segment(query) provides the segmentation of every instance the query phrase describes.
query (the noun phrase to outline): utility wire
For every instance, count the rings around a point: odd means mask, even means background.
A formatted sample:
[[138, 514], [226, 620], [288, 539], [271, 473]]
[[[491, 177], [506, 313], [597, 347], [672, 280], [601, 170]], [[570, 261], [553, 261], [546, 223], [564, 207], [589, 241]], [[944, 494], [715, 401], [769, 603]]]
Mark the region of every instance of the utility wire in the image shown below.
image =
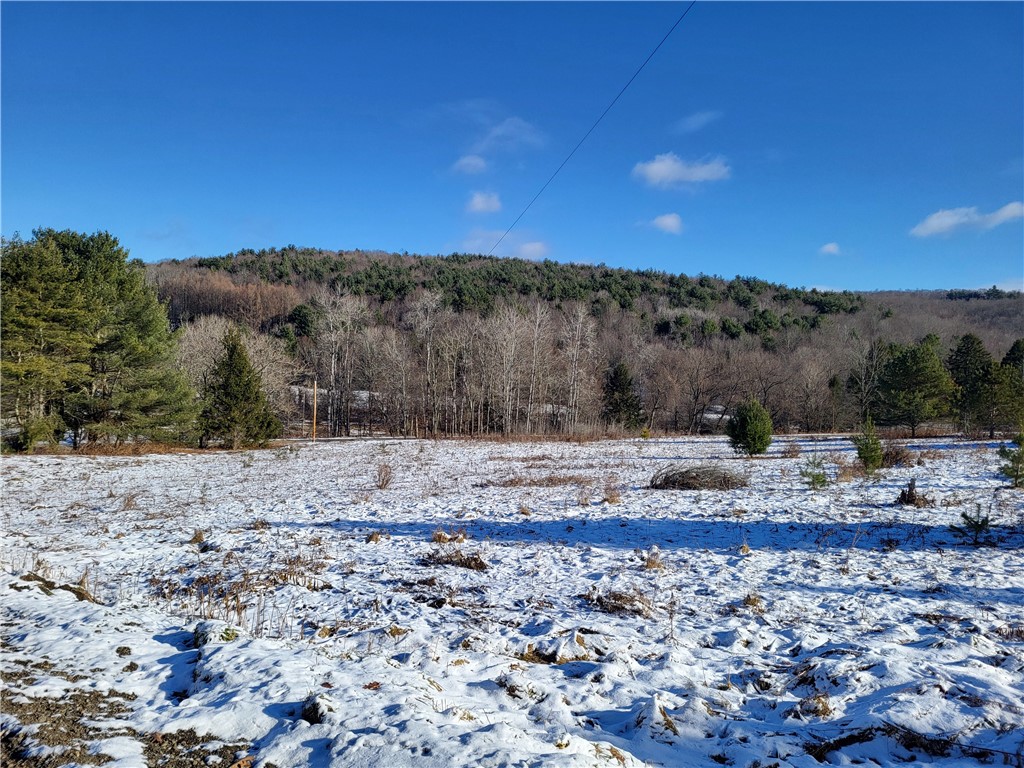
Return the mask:
[[697, 0], [692, 0], [687, 7], [661, 40], [601, 114], [547, 181], [514, 221], [491, 248], [487, 255], [492, 255], [494, 251], [524, 216], [586, 140], [602, 121], [670, 36], [683, 20], [695, 4]]

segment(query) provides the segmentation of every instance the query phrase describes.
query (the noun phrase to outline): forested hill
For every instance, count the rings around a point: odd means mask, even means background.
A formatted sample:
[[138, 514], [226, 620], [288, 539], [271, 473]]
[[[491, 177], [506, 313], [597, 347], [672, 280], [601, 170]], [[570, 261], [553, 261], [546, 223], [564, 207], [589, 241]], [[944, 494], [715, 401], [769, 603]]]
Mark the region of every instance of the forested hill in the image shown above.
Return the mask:
[[72, 432], [75, 442], [187, 436], [237, 443], [239, 426], [219, 420], [236, 407], [218, 399], [246, 384], [245, 414], [260, 413], [262, 440], [283, 423], [292, 434], [304, 433], [311, 415], [307, 392], [320, 391], [318, 423], [328, 435], [380, 433], [409, 435], [598, 434], [617, 429], [692, 433], [717, 426], [717, 418], [755, 400], [780, 429], [814, 432], [855, 429], [871, 420], [884, 427], [989, 433], [1017, 428], [1024, 417], [1024, 296], [996, 290], [859, 294], [790, 288], [754, 278], [696, 277], [586, 265], [454, 255], [447, 257], [288, 248], [146, 265], [133, 260], [110, 233], [85, 234], [40, 229], [28, 240], [0, 241], [4, 279], [0, 384], [4, 422], [14, 425], [23, 448]]
[[151, 277], [176, 326], [205, 315], [223, 315], [269, 332], [289, 323], [301, 336], [310, 299], [321, 290], [364, 297], [395, 319], [408, 303], [424, 293], [440, 295], [443, 304], [456, 312], [487, 315], [503, 304], [539, 300], [559, 306], [569, 303], [585, 304], [595, 319], [620, 313], [635, 316], [652, 335], [684, 344], [721, 336], [724, 340], [754, 337], [770, 348], [781, 331], [817, 330], [829, 315], [839, 319], [864, 314], [889, 316], [895, 340], [911, 341], [933, 333], [948, 341], [965, 332], [974, 333], [995, 348], [1005, 348], [1024, 333], [1024, 294], [992, 288], [981, 290], [853, 292], [795, 288], [752, 277], [684, 276], [653, 270], [630, 270], [599, 265], [533, 261], [468, 254], [428, 256], [359, 250], [337, 251], [289, 246], [283, 248], [247, 249], [221, 256], [167, 261], [147, 266]]
[[[150, 267], [162, 296], [170, 302], [173, 321], [214, 310], [195, 292], [205, 290], [194, 278], [203, 274], [206, 292], [217, 293], [220, 300], [229, 301], [232, 286], [259, 283], [294, 288], [292, 295], [304, 300], [319, 286], [381, 302], [402, 302], [424, 291], [439, 293], [445, 305], [457, 312], [488, 314], [502, 303], [536, 299], [554, 303], [580, 302], [589, 306], [594, 317], [616, 310], [639, 314], [657, 324], [661, 334], [684, 331], [696, 316], [702, 321], [716, 316], [721, 334], [734, 338], [746, 333], [763, 337], [787, 327], [814, 328], [823, 315], [856, 313], [864, 307], [864, 299], [855, 293], [808, 290], [770, 283], [752, 276], [729, 280], [701, 274], [693, 277], [650, 270], [630, 270], [597, 265], [564, 263], [457, 254], [444, 257], [360, 251], [329, 251], [288, 246], [282, 249], [246, 250], [224, 256], [167, 262]], [[229, 307], [219, 307], [218, 314], [234, 314]], [[284, 306], [280, 301], [272, 301], [275, 310]], [[681, 316], [680, 310], [696, 311]]]

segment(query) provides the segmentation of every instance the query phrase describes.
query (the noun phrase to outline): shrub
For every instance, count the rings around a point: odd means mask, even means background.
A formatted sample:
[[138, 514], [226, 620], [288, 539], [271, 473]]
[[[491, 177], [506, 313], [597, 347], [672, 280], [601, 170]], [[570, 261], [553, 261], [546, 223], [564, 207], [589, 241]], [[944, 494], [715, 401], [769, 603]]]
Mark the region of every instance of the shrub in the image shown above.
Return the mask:
[[747, 486], [749, 482], [745, 478], [722, 467], [714, 465], [705, 465], [687, 468], [680, 465], [669, 465], [656, 472], [651, 481], [650, 488], [664, 490], [731, 490]]
[[859, 436], [851, 438], [856, 448], [858, 457], [865, 471], [869, 473], [873, 472], [882, 467], [884, 451], [870, 416], [866, 421]]
[[379, 463], [376, 468], [376, 487], [380, 490], [384, 490], [389, 487], [394, 477], [394, 471], [392, 465], [388, 463]]
[[905, 445], [888, 441], [884, 446], [881, 465], [883, 468], [904, 467], [914, 466], [915, 462], [910, 450]]
[[[1004, 465], [1000, 466], [999, 471], [1010, 479], [1011, 486], [1015, 488], [1024, 487], [1024, 430], [1014, 438], [1012, 445], [1001, 446], [998, 450], [998, 455], [1008, 462]], [[1016, 448], [1010, 447], [1015, 444]]]
[[772, 424], [770, 416], [766, 409], [756, 400], [751, 399], [737, 408], [735, 413], [726, 426], [726, 432], [729, 437], [733, 450], [738, 453], [745, 453], [749, 456], [765, 453], [771, 442], [772, 434]]
[[805, 462], [805, 466], [800, 470], [800, 474], [808, 484], [811, 489], [816, 490], [820, 490], [824, 488], [828, 485], [828, 476], [825, 470], [823, 458], [819, 456], [810, 458]]
[[951, 526], [952, 531], [966, 542], [976, 546], [986, 543], [991, 543], [991, 539], [982, 540], [982, 536], [987, 536], [991, 530], [991, 514], [983, 514], [981, 505], [977, 503], [975, 516], [965, 512], [960, 513], [964, 524], [960, 526], [955, 525]]

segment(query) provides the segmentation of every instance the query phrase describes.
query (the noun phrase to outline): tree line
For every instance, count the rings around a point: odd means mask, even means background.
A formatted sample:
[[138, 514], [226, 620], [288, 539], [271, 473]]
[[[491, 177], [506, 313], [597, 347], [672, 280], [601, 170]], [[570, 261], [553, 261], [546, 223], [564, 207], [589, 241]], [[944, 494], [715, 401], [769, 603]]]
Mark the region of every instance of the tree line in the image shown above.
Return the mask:
[[[1014, 428], [1024, 417], [1024, 338], [994, 350], [988, 328], [955, 336], [926, 333], [908, 339], [907, 323], [892, 311], [853, 294], [792, 289], [749, 278], [732, 280], [456, 255], [448, 258], [346, 253], [288, 249], [149, 266], [133, 260], [111, 235], [36, 230], [31, 240], [3, 242], [2, 408], [5, 431], [22, 447], [69, 434], [74, 444], [149, 439], [235, 446], [266, 440], [283, 432], [309, 434], [315, 385], [319, 435], [382, 433], [397, 435], [579, 434], [617, 431], [691, 433], [722, 429], [738, 405], [754, 400], [766, 409], [778, 429], [815, 432], [857, 429], [868, 420], [912, 431], [937, 420], [960, 431], [993, 433]], [[991, 297], [984, 303], [1019, 302], [1019, 296]]]

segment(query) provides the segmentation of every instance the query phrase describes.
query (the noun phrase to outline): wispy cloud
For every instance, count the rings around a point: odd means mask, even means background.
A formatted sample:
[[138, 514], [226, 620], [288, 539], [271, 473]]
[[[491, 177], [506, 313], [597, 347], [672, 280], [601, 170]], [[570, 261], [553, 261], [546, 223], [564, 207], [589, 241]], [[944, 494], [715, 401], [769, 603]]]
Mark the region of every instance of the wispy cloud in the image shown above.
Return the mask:
[[487, 170], [488, 166], [487, 161], [481, 156], [474, 154], [469, 154], [461, 157], [453, 164], [452, 169], [457, 172], [468, 175], [474, 175], [482, 173]]
[[548, 245], [541, 241], [533, 241], [524, 243], [517, 248], [514, 255], [519, 258], [530, 260], [540, 260], [544, 258], [549, 251]]
[[701, 111], [692, 114], [678, 121], [674, 127], [675, 132], [686, 134], [696, 132], [716, 121], [722, 117], [722, 113], [718, 111]]
[[466, 206], [466, 211], [472, 213], [492, 213], [500, 211], [502, 207], [499, 195], [495, 193], [481, 192], [473, 192]]
[[996, 211], [986, 214], [979, 212], [977, 207], [964, 207], [952, 209], [942, 209], [930, 215], [909, 231], [911, 235], [921, 238], [939, 235], [947, 235], [960, 230], [969, 229], [989, 230], [1004, 223], [1024, 217], [1024, 202], [1011, 202]]
[[535, 148], [543, 145], [545, 140], [543, 134], [532, 124], [521, 118], [514, 116], [505, 119], [490, 127], [486, 134], [473, 145], [472, 154], [481, 155], [498, 151], [512, 151], [523, 148]]
[[650, 222], [651, 226], [664, 232], [671, 234], [679, 235], [683, 230], [683, 223], [680, 216], [676, 213], [668, 213], [656, 217]]
[[826, 255], [839, 255], [841, 251], [839, 244], [835, 242], [831, 242], [823, 245], [819, 250], [819, 254]]
[[[517, 240], [514, 233], [502, 241], [495, 254], [496, 256], [536, 260], [544, 259], [550, 251], [549, 245], [543, 241], [537, 240], [527, 241]], [[487, 254], [504, 234], [504, 230], [491, 230], [480, 228], [471, 230], [461, 242], [459, 250], [465, 253]]]
[[657, 155], [652, 161], [636, 163], [631, 174], [635, 177], [642, 180], [650, 186], [663, 189], [677, 188], [686, 184], [728, 179], [731, 174], [731, 169], [724, 159], [719, 157], [696, 162], [685, 162], [673, 152]]

